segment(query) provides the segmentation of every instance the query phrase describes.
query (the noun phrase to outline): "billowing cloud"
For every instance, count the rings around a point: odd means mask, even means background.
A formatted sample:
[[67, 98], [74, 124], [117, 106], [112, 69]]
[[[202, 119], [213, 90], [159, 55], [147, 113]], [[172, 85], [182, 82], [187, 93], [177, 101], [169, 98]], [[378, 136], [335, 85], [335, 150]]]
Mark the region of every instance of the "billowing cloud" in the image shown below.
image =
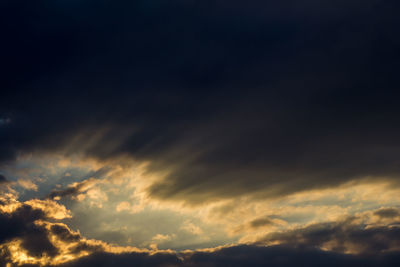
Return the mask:
[[[295, 262], [313, 266], [320, 264], [347, 266], [380, 266], [393, 266], [399, 260], [400, 244], [400, 214], [397, 208], [382, 208], [374, 211], [370, 211], [332, 222], [313, 224], [306, 227], [272, 233], [255, 243], [244, 245], [233, 245], [216, 248], [177, 252], [169, 250], [158, 250], [156, 246], [151, 250], [117, 246], [108, 244], [102, 241], [87, 239], [78, 232], [71, 230], [66, 224], [54, 221], [70, 216], [65, 208], [51, 200], [42, 200], [34, 199], [23, 202], [18, 201], [12, 194], [2, 198], [0, 220], [1, 229], [0, 244], [1, 262], [22, 266], [29, 265], [38, 266], [107, 266], [114, 264], [121, 266], [196, 266], [265, 266], [292, 266]], [[260, 227], [266, 224], [274, 224], [272, 219], [263, 218], [249, 222], [249, 227]], [[175, 236], [158, 234], [153, 237], [155, 244], [169, 240]], [[64, 213], [64, 217], [59, 214]]]
[[[41, 266], [54, 266], [96, 253], [101, 253], [113, 255], [118, 258], [120, 255], [129, 253], [139, 258], [148, 258], [153, 259], [153, 254], [157, 254], [154, 259], [163, 255], [167, 258], [171, 252], [141, 250], [133, 247], [122, 247], [112, 246], [104, 242], [95, 240], [89, 240], [85, 238], [77, 231], [71, 230], [68, 226], [63, 223], [52, 221], [64, 219], [69, 216], [69, 212], [62, 206], [50, 200], [42, 200], [34, 199], [24, 202], [20, 202], [11, 195], [7, 197], [3, 198], [1, 203], [0, 224], [1, 228], [0, 239], [0, 254], [2, 262], [21, 266], [25, 264], [31, 264]], [[59, 214], [66, 213], [64, 217]]]

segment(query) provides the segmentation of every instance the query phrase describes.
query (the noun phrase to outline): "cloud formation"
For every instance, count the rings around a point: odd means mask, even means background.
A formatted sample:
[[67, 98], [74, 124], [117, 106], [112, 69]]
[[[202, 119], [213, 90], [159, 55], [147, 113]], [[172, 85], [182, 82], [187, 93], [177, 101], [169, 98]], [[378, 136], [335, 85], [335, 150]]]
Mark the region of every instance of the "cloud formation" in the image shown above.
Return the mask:
[[84, 180], [81, 182], [77, 182], [70, 184], [67, 188], [63, 189], [56, 189], [51, 192], [48, 197], [48, 198], [52, 199], [59, 198], [63, 197], [74, 196], [89, 189], [92, 186], [99, 182], [99, 181], [93, 178], [88, 178], [90, 179]]
[[24, 264], [32, 264], [35, 266], [58, 266], [61, 264], [90, 255], [90, 257], [100, 254], [109, 254], [123, 259], [123, 254], [129, 254], [133, 257], [136, 256], [137, 260], [149, 258], [150, 263], [158, 257], [167, 259], [175, 256], [168, 256], [171, 252], [141, 250], [136, 248], [112, 246], [104, 242], [95, 240], [89, 240], [85, 238], [77, 231], [73, 231], [66, 224], [54, 221], [70, 217], [69, 211], [65, 209], [65, 207], [50, 200], [42, 200], [34, 199], [24, 202], [19, 202], [13, 195], [9, 195], [1, 199], [0, 212], [0, 224], [1, 228], [0, 239], [0, 253], [1, 263], [8, 263], [18, 266], [24, 266]]
[[[88, 0], [76, 1], [34, 1], [6, 0], [0, 2], [0, 22], [2, 26], [2, 73], [0, 83], [0, 265], [33, 266], [246, 266], [399, 266], [399, 221], [400, 157], [399, 55], [398, 13], [400, 2], [395, 0], [280, 1], [196, 0], [139, 0], [120, 2]], [[131, 242], [134, 237], [143, 248], [114, 245], [105, 241]], [[169, 245], [176, 239], [181, 251], [161, 250], [161, 243]], [[214, 248], [187, 251], [189, 245]], [[86, 232], [105, 237], [101, 240], [88, 238]], [[149, 223], [153, 218], [163, 223], [163, 227]], [[129, 230], [121, 221], [132, 223]]]
[[[1, 17], [5, 22], [6, 56], [3, 63], [8, 66], [2, 85], [6, 90], [1, 98], [1, 114], [10, 119], [10, 123], [1, 126], [0, 145], [0, 159], [11, 160], [21, 153], [36, 151], [56, 151], [68, 154], [79, 153], [102, 159], [126, 156], [141, 162], [150, 162], [149, 172], [162, 172], [166, 176], [148, 187], [148, 194], [157, 199], [180, 200], [196, 204], [206, 201], [255, 193], [263, 197], [275, 197], [313, 188], [328, 187], [363, 178], [388, 179], [397, 184], [399, 151], [397, 119], [400, 112], [397, 104], [399, 80], [396, 70], [398, 37], [394, 22], [397, 17], [393, 12], [399, 4], [395, 1], [341, 1], [333, 3], [313, 1], [289, 5], [256, 2], [252, 4], [221, 1], [171, 1], [136, 1], [124, 4], [99, 3], [89, 0], [77, 3], [49, 3], [41, 1], [27, 9], [18, 8], [17, 2], [7, 1], [3, 5]], [[26, 40], [39, 40], [28, 44]]]
[[[381, 266], [395, 266], [400, 258], [400, 211], [396, 208], [384, 208], [344, 218], [340, 221], [315, 224], [302, 228], [272, 233], [255, 243], [244, 245], [233, 245], [217, 248], [199, 250], [176, 252], [169, 250], [153, 250], [114, 246], [101, 241], [86, 239], [77, 231], [73, 231], [66, 224], [56, 221], [70, 217], [69, 211], [63, 206], [51, 200], [42, 200], [34, 199], [23, 202], [18, 201], [13, 195], [9, 194], [1, 199], [0, 212], [0, 223], [1, 229], [0, 242], [1, 264], [9, 263], [18, 266], [91, 266], [109, 266], [113, 264], [120, 266], [185, 266], [293, 266], [296, 262], [309, 266], [319, 266], [324, 263], [328, 266]], [[251, 221], [250, 226], [258, 227], [261, 219]], [[159, 235], [154, 238], [167, 238], [167, 236]]]
[[[259, 241], [260, 243], [269, 244], [283, 244], [287, 246], [294, 247], [318, 248], [341, 253], [364, 254], [372, 254], [389, 252], [394, 251], [400, 251], [400, 218], [398, 212], [396, 217], [393, 217], [389, 225], [385, 224], [370, 223], [364, 221], [360, 221], [361, 217], [350, 217], [340, 221], [334, 222], [313, 224], [307, 227], [281, 233], [272, 233], [266, 236], [265, 239]], [[388, 210], [380, 210], [376, 213], [386, 212]]]

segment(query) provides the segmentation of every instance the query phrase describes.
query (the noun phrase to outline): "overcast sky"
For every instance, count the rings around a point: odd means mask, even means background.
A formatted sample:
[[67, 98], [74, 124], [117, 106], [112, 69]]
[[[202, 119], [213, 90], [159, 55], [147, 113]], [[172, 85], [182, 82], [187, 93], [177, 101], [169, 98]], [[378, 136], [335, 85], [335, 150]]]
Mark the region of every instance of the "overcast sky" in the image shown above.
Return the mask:
[[400, 74], [400, 37], [398, 33], [400, 2], [393, 0], [295, 0], [276, 1], [202, 0], [60, 1], [30, 1], [6, 0], [0, 3], [1, 42], [0, 115], [0, 266], [11, 266], [273, 266], [399, 266], [400, 262]]

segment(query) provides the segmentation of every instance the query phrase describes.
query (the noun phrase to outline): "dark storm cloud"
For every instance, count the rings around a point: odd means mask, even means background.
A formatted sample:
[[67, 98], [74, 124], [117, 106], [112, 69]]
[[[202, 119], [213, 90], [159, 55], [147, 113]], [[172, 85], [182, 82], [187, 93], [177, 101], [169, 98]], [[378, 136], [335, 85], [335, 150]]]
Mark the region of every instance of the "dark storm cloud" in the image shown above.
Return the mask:
[[289, 247], [281, 246], [262, 247], [254, 246], [247, 246], [243, 245], [224, 249], [214, 252], [200, 252], [196, 253], [190, 258], [185, 266], [202, 267], [233, 266], [231, 267], [248, 266], [265, 266], [278, 267], [301, 266], [366, 266], [395, 266], [399, 263], [400, 257], [398, 253], [389, 254], [375, 257], [370, 257], [366, 256], [362, 257], [351, 255], [340, 254], [318, 250], [307, 249], [303, 248], [295, 249]]
[[[46, 207], [35, 207], [34, 201], [30, 204], [15, 202], [9, 203], [2, 203], [2, 208], [6, 208], [16, 204], [21, 204], [17, 209], [7, 212], [0, 211], [0, 265], [5, 267], [7, 263], [17, 265], [15, 258], [11, 255], [16, 252], [9, 249], [7, 242], [14, 241], [20, 241], [21, 247], [29, 256], [39, 260], [44, 257], [51, 258], [62, 255], [67, 248], [68, 255], [73, 258], [83, 252], [91, 255], [74, 261], [71, 261], [66, 264], [51, 264], [51, 266], [138, 266], [177, 266], [181, 261], [176, 254], [169, 252], [159, 252], [151, 254], [146, 252], [114, 253], [106, 252], [107, 244], [100, 242], [90, 242], [85, 239], [77, 232], [71, 231], [65, 224], [50, 222], [46, 213]], [[18, 264], [18, 266], [39, 266], [34, 264], [30, 265], [24, 265]], [[60, 240], [54, 244], [54, 239]]]
[[0, 15], [3, 31], [3, 74], [1, 80], [0, 116], [8, 119], [9, 123], [0, 125], [0, 158], [4, 161], [14, 159], [19, 152], [45, 151], [80, 152], [103, 159], [126, 155], [138, 160], [151, 161], [150, 171], [170, 171], [166, 179], [148, 188], [150, 195], [157, 198], [180, 199], [195, 203], [209, 199], [235, 196], [261, 191], [263, 196], [275, 196], [312, 188], [325, 187], [364, 177], [387, 177], [398, 181], [400, 151], [399, 134], [399, 61], [397, 28], [399, 1], [380, 1], [300, 1], [278, 2], [254, 1], [247, 3], [240, 1], [133, 1], [122, 3], [88, 1], [38, 1], [27, 3], [19, 1], [2, 1]]
[[57, 248], [53, 246], [48, 237], [46, 229], [35, 224], [34, 222], [41, 219], [45, 219], [46, 217], [44, 212], [29, 205], [23, 205], [10, 214], [1, 212], [0, 215], [0, 244], [11, 240], [15, 238], [19, 238], [22, 241], [21, 246], [28, 251], [30, 256], [43, 256], [44, 254], [48, 256], [53, 256], [57, 254]]
[[5, 176], [0, 174], [0, 185], [5, 184], [9, 182], [6, 178]]
[[387, 226], [373, 225], [366, 225], [354, 222], [356, 218], [348, 218], [347, 220], [329, 223], [322, 223], [314, 224], [304, 228], [278, 233], [274, 233], [267, 235], [265, 239], [259, 241], [262, 243], [281, 243], [296, 248], [300, 247], [315, 248], [325, 248], [335, 252], [346, 253], [344, 252], [367, 254], [382, 253], [390, 251], [400, 251], [400, 225]]
[[176, 255], [172, 254], [165, 254], [159, 253], [154, 255], [150, 255], [146, 253], [126, 253], [118, 254], [106, 253], [105, 252], [92, 254], [91, 256], [82, 258], [75, 261], [60, 265], [60, 266], [67, 267], [102, 266], [106, 267], [107, 266], [154, 266], [165, 267], [182, 266], [180, 261]]
[[137, 253], [112, 254], [110, 253], [96, 253], [89, 256], [59, 266], [68, 267], [93, 266], [153, 266], [209, 267], [242, 266], [269, 266], [273, 267], [306, 266], [344, 266], [342, 267], [352, 266], [375, 267], [380, 266], [395, 267], [400, 261], [400, 256], [398, 253], [386, 254], [378, 256], [366, 256], [362, 257], [308, 249], [297, 249], [281, 246], [266, 247], [248, 246], [243, 245], [219, 250], [212, 252], [197, 252], [186, 258], [183, 262], [173, 255], [163, 254], [149, 255]]

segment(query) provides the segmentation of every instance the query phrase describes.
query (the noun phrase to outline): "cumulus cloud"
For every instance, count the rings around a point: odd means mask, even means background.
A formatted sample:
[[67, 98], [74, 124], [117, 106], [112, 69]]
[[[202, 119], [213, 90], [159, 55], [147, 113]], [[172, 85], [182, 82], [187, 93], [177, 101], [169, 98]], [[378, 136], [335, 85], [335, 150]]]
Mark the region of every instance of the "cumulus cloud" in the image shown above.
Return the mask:
[[[199, 250], [177, 252], [166, 250], [159, 250], [154, 246], [152, 250], [115, 246], [101, 241], [84, 238], [78, 231], [71, 230], [66, 224], [58, 221], [71, 216], [65, 207], [51, 200], [32, 199], [24, 202], [17, 200], [11, 193], [1, 198], [0, 211], [0, 243], [1, 263], [11, 263], [17, 266], [28, 264], [35, 266], [107, 266], [118, 263], [118, 266], [183, 266], [267, 266], [291, 266], [299, 262], [308, 266], [319, 266], [323, 264], [327, 266], [376, 266], [394, 266], [400, 256], [400, 235], [399, 210], [393, 207], [380, 209], [366, 212], [353, 216], [346, 217], [338, 221], [314, 224], [301, 228], [271, 233], [253, 244], [229, 246]], [[273, 219], [263, 217], [248, 222], [248, 227], [260, 227], [273, 224]], [[153, 242], [164, 242], [174, 237], [173, 235], [159, 234], [153, 237]]]
[[[42, 200], [34, 199], [23, 202], [18, 201], [14, 196], [10, 195], [2, 199], [0, 217], [0, 257], [3, 263], [9, 263], [17, 266], [21, 266], [25, 264], [31, 264], [41, 266], [50, 266], [59, 265], [86, 256], [98, 253], [98, 254], [111, 255], [116, 258], [121, 257], [125, 254], [129, 254], [139, 260], [149, 258], [150, 262], [154, 259], [163, 255], [167, 260], [170, 253], [172, 257], [178, 258], [167, 251], [154, 251], [142, 250], [131, 247], [123, 247], [113, 246], [101, 241], [85, 239], [78, 231], [71, 230], [66, 224], [53, 221], [63, 219], [69, 217], [69, 213], [64, 206], [58, 204], [51, 200]], [[64, 216], [60, 215], [64, 212]]]
[[[20, 251], [26, 251], [26, 255], [33, 258], [38, 257], [53, 257], [57, 254], [58, 250], [50, 241], [47, 235], [47, 231], [35, 223], [37, 221], [46, 218], [46, 212], [33, 206], [26, 204], [21, 204], [10, 213], [1, 213], [0, 217], [1, 231], [0, 241], [2, 250], [2, 257], [8, 257], [5, 255], [9, 255], [11, 263], [14, 254], [11, 252], [15, 250]], [[18, 246], [19, 249], [14, 249]]]

